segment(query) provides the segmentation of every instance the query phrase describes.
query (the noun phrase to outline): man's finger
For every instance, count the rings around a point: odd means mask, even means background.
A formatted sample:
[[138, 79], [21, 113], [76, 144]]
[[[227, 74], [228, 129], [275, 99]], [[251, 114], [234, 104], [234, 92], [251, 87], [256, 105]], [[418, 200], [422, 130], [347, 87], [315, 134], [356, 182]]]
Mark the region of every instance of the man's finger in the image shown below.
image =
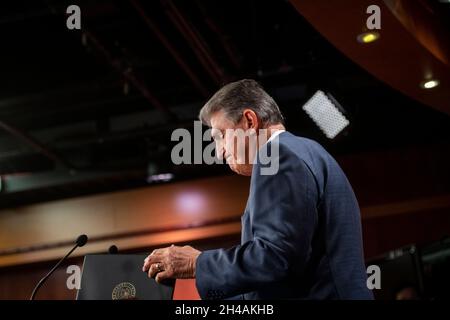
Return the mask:
[[157, 252], [150, 255], [144, 260], [144, 264], [142, 269], [144, 272], [148, 270], [152, 264], [153, 264], [162, 260], [162, 256], [161, 253]]
[[142, 267], [142, 271], [145, 272], [147, 271], [147, 266], [148, 256], [145, 260], [144, 258], [144, 263]]
[[157, 273], [156, 277], [155, 278], [156, 282], [159, 283], [160, 283], [166, 279], [170, 278], [171, 277], [171, 273], [167, 270], [165, 271], [164, 271]]
[[155, 278], [155, 277], [159, 271], [157, 267], [157, 264], [152, 264], [149, 269], [148, 274], [149, 277], [151, 278]]
[[145, 260], [147, 260], [152, 256], [159, 254], [161, 254], [163, 250], [164, 249], [154, 249], [146, 258]]
[[151, 266], [151, 262], [150, 264], [147, 257], [144, 261], [144, 264], [142, 268], [142, 271], [146, 272], [149, 268]]

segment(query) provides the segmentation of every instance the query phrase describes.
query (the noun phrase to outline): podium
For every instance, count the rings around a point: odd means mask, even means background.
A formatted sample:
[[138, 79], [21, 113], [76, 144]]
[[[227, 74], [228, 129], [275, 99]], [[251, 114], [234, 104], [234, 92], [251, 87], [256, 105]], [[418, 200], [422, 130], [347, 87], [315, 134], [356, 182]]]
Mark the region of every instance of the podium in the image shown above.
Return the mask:
[[[84, 259], [80, 288], [77, 293], [76, 300], [171, 300], [174, 294], [175, 280], [170, 280], [160, 284], [153, 279], [148, 277], [147, 273], [142, 271], [143, 262], [147, 255], [113, 254], [95, 254], [91, 255], [86, 255]], [[183, 296], [183, 292], [177, 295]]]

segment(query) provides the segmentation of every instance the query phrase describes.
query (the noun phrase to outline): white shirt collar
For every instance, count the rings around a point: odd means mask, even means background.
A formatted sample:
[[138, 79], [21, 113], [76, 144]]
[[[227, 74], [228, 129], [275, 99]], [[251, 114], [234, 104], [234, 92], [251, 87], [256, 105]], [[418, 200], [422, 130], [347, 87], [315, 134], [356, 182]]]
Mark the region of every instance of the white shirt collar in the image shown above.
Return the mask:
[[284, 129], [281, 129], [274, 131], [271, 135], [267, 142], [267, 143], [271, 141], [277, 137], [277, 136], [283, 132], [285, 132], [285, 130]]

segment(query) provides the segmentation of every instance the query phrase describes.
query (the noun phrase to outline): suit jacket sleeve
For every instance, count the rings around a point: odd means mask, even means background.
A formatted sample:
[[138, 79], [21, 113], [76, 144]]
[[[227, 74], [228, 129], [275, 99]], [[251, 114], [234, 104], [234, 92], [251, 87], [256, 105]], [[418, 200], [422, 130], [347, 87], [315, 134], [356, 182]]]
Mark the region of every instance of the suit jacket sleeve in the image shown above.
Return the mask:
[[308, 257], [312, 238], [317, 220], [316, 206], [318, 201], [318, 193], [313, 174], [304, 162], [280, 144], [279, 155], [279, 169], [276, 175], [260, 175], [261, 164], [255, 164], [253, 170], [249, 200], [247, 208], [253, 236], [252, 240], [231, 248], [205, 251], [198, 257], [196, 265], [196, 283], [200, 296], [204, 299], [220, 299], [257, 290], [285, 278], [294, 264], [297, 272], [303, 268]]

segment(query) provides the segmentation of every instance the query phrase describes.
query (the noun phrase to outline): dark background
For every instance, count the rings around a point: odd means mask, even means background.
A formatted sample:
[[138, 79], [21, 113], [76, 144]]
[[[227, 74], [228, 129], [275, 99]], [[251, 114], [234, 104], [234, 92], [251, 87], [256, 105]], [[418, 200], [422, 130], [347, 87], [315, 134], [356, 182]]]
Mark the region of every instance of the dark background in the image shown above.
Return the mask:
[[[353, 186], [361, 207], [371, 208], [363, 219], [365, 253], [368, 261], [397, 248], [414, 243], [428, 245], [450, 234], [450, 169], [450, 116], [416, 101], [381, 82], [340, 52], [314, 29], [287, 1], [228, 0], [224, 1], [78, 1], [82, 15], [82, 30], [67, 30], [65, 10], [70, 3], [65, 1], [20, 1], [0, 2], [0, 208], [5, 209], [65, 198], [149, 186], [148, 177], [160, 173], [173, 173], [175, 181], [194, 181], [199, 178], [232, 174], [226, 166], [186, 165], [171, 165], [170, 152], [174, 143], [170, 141], [171, 132], [178, 127], [191, 130], [202, 105], [221, 85], [237, 79], [252, 78], [260, 82], [278, 103], [286, 119], [288, 131], [317, 140], [339, 161]], [[327, 139], [301, 108], [318, 88], [332, 94], [344, 109], [351, 125], [334, 140]], [[0, 292], [0, 298], [24, 298], [34, 282], [52, 263], [1, 269], [0, 280], [5, 285]], [[229, 239], [214, 238], [199, 245], [207, 248], [223, 246], [240, 239], [236, 236]], [[57, 292], [56, 277], [49, 285], [55, 285], [46, 298], [71, 298], [71, 293]], [[444, 17], [449, 18], [450, 6], [431, 0]], [[392, 214], [381, 214], [387, 207]]]

